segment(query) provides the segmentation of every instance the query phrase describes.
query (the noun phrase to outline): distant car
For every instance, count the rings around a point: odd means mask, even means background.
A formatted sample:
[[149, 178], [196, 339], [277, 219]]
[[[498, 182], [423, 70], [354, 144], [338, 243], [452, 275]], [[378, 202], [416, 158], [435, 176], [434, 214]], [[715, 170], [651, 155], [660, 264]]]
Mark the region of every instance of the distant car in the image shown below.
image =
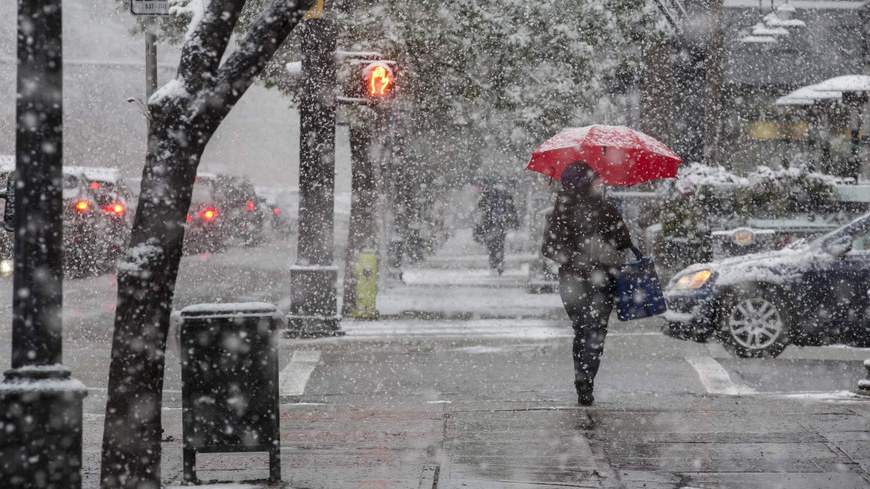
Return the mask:
[[186, 219], [186, 228], [183, 249], [185, 253], [219, 252], [225, 248], [224, 225], [224, 210], [219, 206], [214, 187], [214, 176], [206, 174], [197, 175], [193, 190], [191, 202]]
[[260, 244], [264, 238], [264, 228], [267, 212], [261, 204], [262, 200], [257, 194], [253, 184], [247, 178], [221, 174], [214, 179], [212, 187], [216, 201], [223, 214], [223, 223], [227, 238], [230, 242], [248, 246]]
[[736, 354], [743, 357], [771, 357], [779, 355], [788, 344], [811, 345], [835, 342], [853, 342], [864, 346], [870, 339], [870, 213], [810, 242], [800, 242], [778, 251], [753, 254], [691, 266], [677, 273], [671, 280], [665, 291], [669, 311], [666, 315], [665, 333], [680, 338], [704, 341], [716, 337]]
[[[103, 221], [96, 203], [95, 196], [88, 187], [84, 178], [78, 173], [71, 173], [65, 168], [63, 174], [62, 206], [63, 224], [63, 268], [66, 276], [77, 277], [98, 274], [110, 268], [116, 257], [110, 251], [102, 227]], [[0, 177], [0, 185], [5, 186], [9, 173], [3, 173]], [[9, 250], [11, 259], [11, 233], [6, 233], [10, 243]]]
[[287, 238], [291, 235], [292, 227], [288, 216], [284, 209], [275, 204], [264, 202], [270, 216], [271, 216], [268, 221], [268, 227], [271, 232], [272, 236], [283, 238]]
[[80, 171], [93, 201], [97, 230], [98, 234], [103, 238], [100, 243], [104, 255], [108, 264], [113, 265], [117, 260], [129, 241], [132, 222], [131, 193], [116, 169], [80, 167], [72, 167], [72, 169]]
[[[64, 275], [75, 277], [97, 274], [111, 268], [117, 258], [118, 247], [116, 242], [110, 238], [108, 230], [114, 227], [115, 215], [106, 216], [106, 211], [99, 207], [100, 197], [89, 184], [84, 170], [92, 170], [104, 176], [108, 174], [117, 175], [117, 170], [111, 169], [64, 166], [62, 172], [63, 260]], [[13, 241], [12, 233], [4, 231], [0, 234], [0, 275], [8, 275], [12, 273]], [[15, 169], [14, 158], [0, 158], [0, 187], [5, 188], [9, 176]]]

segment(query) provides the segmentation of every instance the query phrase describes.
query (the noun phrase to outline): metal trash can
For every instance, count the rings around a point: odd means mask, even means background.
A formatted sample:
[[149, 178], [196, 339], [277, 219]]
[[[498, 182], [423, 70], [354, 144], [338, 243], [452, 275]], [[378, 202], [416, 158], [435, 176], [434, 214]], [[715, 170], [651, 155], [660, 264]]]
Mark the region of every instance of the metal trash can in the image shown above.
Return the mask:
[[196, 482], [196, 454], [210, 452], [246, 452], [269, 451], [270, 481], [280, 481], [280, 450], [278, 388], [279, 381], [276, 336], [283, 326], [276, 324], [283, 320], [274, 305], [266, 303], [194, 304], [181, 310], [181, 339], [183, 434], [183, 482]]

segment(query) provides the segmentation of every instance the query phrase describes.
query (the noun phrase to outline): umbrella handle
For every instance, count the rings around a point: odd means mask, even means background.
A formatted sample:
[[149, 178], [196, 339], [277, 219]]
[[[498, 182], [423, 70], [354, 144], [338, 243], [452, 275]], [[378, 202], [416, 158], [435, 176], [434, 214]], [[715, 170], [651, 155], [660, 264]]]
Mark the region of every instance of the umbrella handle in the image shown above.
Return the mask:
[[548, 181], [548, 186], [551, 186], [553, 181], [554, 181], [555, 169], [554, 167], [551, 167], [550, 176], [549, 183]]

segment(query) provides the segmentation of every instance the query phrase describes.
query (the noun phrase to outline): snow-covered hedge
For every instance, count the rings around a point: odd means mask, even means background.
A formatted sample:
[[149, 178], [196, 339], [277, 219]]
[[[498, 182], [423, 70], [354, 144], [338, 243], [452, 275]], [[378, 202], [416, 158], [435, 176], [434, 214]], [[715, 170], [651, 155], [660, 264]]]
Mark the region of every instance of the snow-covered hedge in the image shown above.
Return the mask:
[[762, 166], [745, 176], [739, 176], [723, 168], [696, 164], [683, 166], [677, 178], [663, 183], [663, 193], [669, 197], [663, 203], [661, 215], [662, 231], [665, 236], [693, 239], [701, 239], [708, 234], [710, 225], [717, 222], [729, 222], [740, 224], [750, 217], [781, 218], [804, 213], [829, 212], [835, 205], [837, 184], [843, 183], [841, 179], [809, 170], [802, 166], [783, 169], [774, 169]]

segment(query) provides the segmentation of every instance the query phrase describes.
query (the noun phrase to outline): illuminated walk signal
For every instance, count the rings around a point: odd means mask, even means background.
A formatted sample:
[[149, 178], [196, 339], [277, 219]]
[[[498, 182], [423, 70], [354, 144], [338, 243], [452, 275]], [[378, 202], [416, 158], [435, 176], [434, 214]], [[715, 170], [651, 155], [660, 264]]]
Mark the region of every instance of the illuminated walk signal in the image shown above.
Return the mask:
[[383, 62], [373, 62], [367, 66], [363, 71], [363, 80], [365, 83], [365, 90], [366, 96], [372, 99], [386, 99], [393, 95], [395, 80], [392, 70], [389, 65]]

